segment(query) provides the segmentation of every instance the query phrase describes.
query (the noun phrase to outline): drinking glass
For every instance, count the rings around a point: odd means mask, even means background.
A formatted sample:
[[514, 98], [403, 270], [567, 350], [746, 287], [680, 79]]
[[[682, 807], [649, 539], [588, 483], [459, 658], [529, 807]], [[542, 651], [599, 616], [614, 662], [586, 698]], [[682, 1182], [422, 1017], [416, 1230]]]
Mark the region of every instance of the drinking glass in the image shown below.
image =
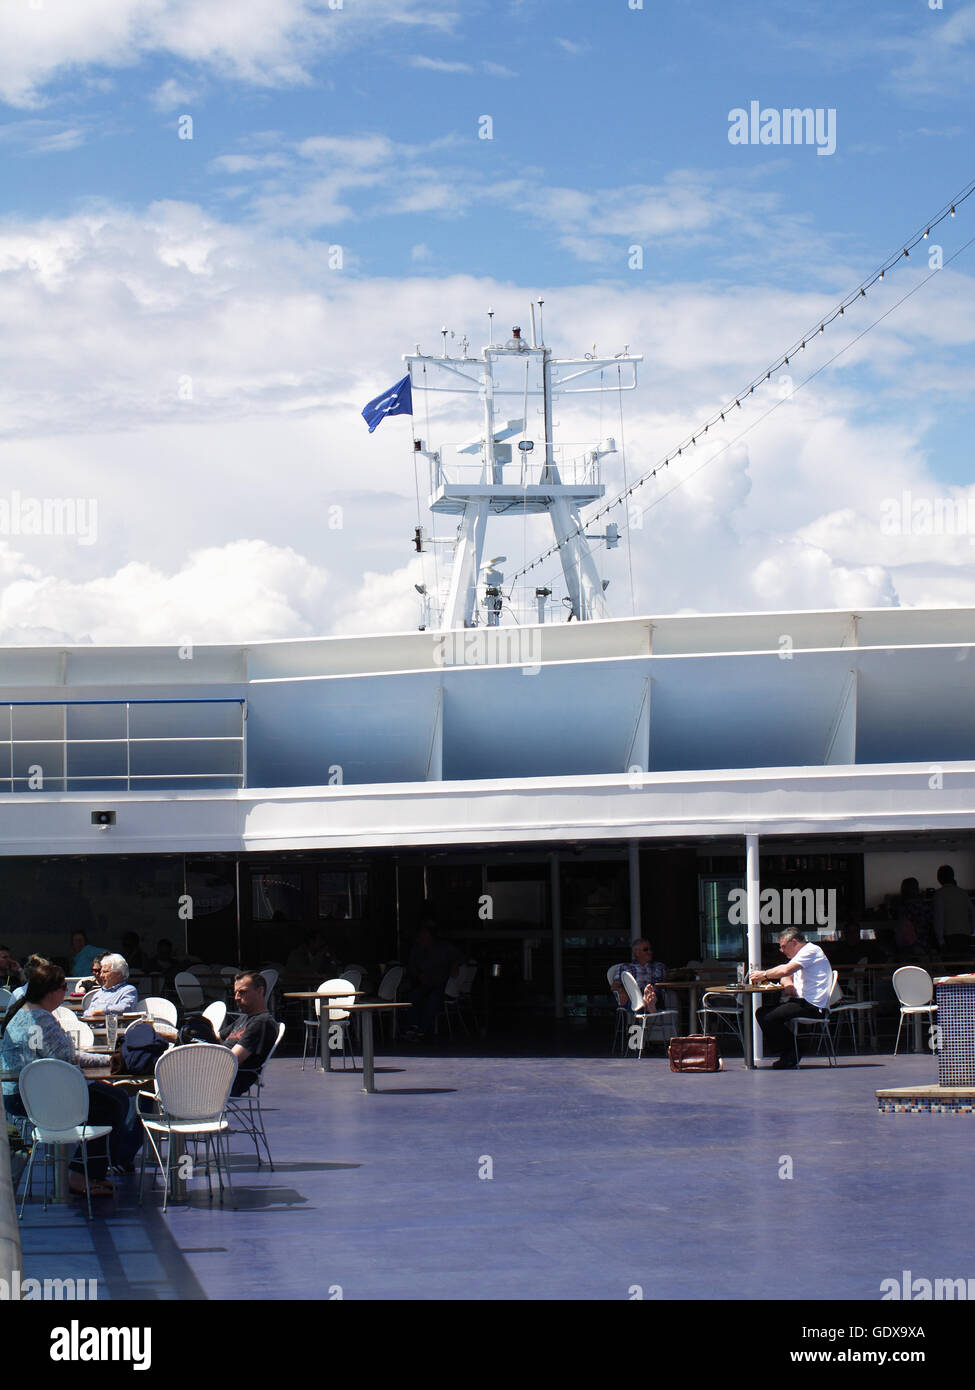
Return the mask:
[[106, 1013], [105, 1017], [106, 1037], [108, 1047], [110, 1051], [114, 1051], [116, 1045], [118, 1029], [118, 1015], [114, 1013]]

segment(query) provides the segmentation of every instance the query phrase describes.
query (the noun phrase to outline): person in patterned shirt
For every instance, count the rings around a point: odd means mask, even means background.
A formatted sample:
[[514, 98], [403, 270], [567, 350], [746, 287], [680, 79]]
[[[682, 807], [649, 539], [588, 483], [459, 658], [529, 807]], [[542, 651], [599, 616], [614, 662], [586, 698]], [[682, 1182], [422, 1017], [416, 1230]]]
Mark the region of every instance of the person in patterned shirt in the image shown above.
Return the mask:
[[619, 1002], [624, 1005], [628, 1003], [628, 997], [620, 978], [621, 973], [625, 970], [632, 974], [643, 993], [644, 1005], [647, 1009], [657, 1011], [656, 985], [668, 974], [668, 968], [664, 963], [654, 961], [652, 944], [645, 939], [638, 939], [632, 945], [633, 959], [630, 963], [618, 966], [612, 985], [612, 988]]
[[[19, 1092], [18, 1077], [26, 1065], [41, 1058], [53, 1058], [81, 1068], [105, 1066], [105, 1056], [80, 1050], [54, 1016], [54, 1010], [65, 1001], [65, 977], [61, 968], [45, 960], [32, 970], [23, 999], [11, 1004], [0, 1022], [0, 1066], [9, 1078], [2, 1083], [3, 1104], [8, 1116], [24, 1118], [27, 1113]], [[121, 1091], [97, 1080], [88, 1084], [88, 1124], [111, 1126], [111, 1136], [90, 1141], [88, 1164], [92, 1196], [110, 1195], [113, 1189], [106, 1179], [108, 1160], [134, 1173], [133, 1157], [142, 1143], [141, 1127], [129, 1127], [129, 1100]], [[85, 1192], [84, 1163], [76, 1158], [70, 1164], [69, 1185], [71, 1192]]]

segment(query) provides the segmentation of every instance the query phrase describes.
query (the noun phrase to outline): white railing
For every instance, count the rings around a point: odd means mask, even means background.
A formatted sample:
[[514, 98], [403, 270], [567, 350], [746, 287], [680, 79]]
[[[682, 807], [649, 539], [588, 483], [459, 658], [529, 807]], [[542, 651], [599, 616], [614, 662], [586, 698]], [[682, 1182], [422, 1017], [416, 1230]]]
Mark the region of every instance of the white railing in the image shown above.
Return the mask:
[[246, 708], [243, 699], [223, 698], [167, 700], [17, 701], [0, 703], [0, 792], [122, 791], [164, 789], [243, 788], [246, 784]]
[[[506, 629], [535, 626], [539, 624], [559, 624], [569, 621], [571, 609], [562, 592], [558, 591], [543, 599], [543, 613], [540, 619], [538, 601], [532, 586], [517, 586], [510, 596], [507, 588], [502, 584], [503, 604], [500, 626]], [[484, 597], [483, 585], [478, 594], [476, 628], [461, 630], [469, 636], [472, 632], [498, 631], [488, 625], [487, 608], [479, 601]], [[444, 585], [441, 589], [438, 605], [434, 611], [432, 606], [425, 611], [424, 621], [428, 628], [439, 631], [434, 619], [442, 612], [448, 596], [448, 587]]]
[[[517, 487], [538, 486], [552, 480], [546, 473], [544, 444], [539, 441], [531, 453], [522, 453], [508, 445], [496, 445], [495, 475], [486, 481]], [[484, 469], [482, 461], [469, 454], [460, 452], [463, 446], [456, 444], [444, 444], [430, 463], [431, 496], [443, 485], [476, 485], [481, 482]], [[591, 488], [601, 485], [601, 467], [595, 445], [566, 444], [554, 447], [553, 460], [558, 469], [560, 483], [565, 486]]]

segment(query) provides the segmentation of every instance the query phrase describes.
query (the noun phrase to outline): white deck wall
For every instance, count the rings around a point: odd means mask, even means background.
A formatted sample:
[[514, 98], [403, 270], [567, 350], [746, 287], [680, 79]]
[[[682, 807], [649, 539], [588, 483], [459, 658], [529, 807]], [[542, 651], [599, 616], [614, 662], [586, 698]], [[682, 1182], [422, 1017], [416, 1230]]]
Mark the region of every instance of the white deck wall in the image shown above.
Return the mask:
[[[282, 848], [623, 837], [750, 832], [816, 834], [831, 830], [967, 828], [975, 824], [975, 610], [954, 609], [668, 617], [458, 634], [419, 633], [195, 648], [16, 648], [0, 651], [0, 701], [236, 697], [247, 699], [248, 786], [244, 792], [0, 794], [0, 854]], [[118, 825], [106, 833], [90, 827], [90, 809], [117, 809]]]

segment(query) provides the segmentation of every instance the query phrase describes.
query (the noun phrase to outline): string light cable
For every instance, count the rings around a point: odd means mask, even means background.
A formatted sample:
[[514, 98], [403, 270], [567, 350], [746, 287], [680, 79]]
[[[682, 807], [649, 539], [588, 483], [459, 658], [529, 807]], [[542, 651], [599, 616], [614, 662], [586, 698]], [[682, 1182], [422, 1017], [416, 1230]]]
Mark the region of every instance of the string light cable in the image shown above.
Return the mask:
[[[563, 548], [567, 541], [584, 534], [586, 526], [591, 526], [615, 507], [619, 506], [639, 488], [656, 478], [658, 473], [703, 441], [710, 429], [727, 421], [734, 409], [741, 409], [743, 400], [754, 396], [756, 389], [770, 383], [773, 372], [789, 366], [793, 357], [846, 313], [846, 309], [859, 302], [876, 283], [884, 281], [887, 273], [901, 262], [910, 258], [910, 251], [930, 237], [932, 231], [943, 222], [956, 216], [956, 209], [975, 193], [975, 179], [969, 184], [869, 276], [865, 279], [830, 312], [731, 399], [653, 467], [603, 505], [568, 537], [553, 544], [511, 577], [512, 592], [516, 581]], [[805, 379], [696, 468], [687, 474], [671, 488], [641, 510], [644, 514], [725, 452], [846, 352], [973, 244], [975, 236], [934, 268], [909, 291]]]
[[[921, 281], [894, 303], [881, 315], [812, 372], [786, 396], [777, 401], [707, 458], [639, 510], [639, 515], [644, 515], [675, 492], [725, 453], [817, 377], [925, 285], [932, 278], [975, 243], [974, 235], [938, 267], [934, 269]], [[623, 502], [628, 494], [624, 492], [610, 506]], [[606, 542], [599, 539], [594, 548], [601, 549]], [[553, 553], [560, 547], [552, 546], [547, 554]], [[641, 479], [634, 488], [645, 480]]]

